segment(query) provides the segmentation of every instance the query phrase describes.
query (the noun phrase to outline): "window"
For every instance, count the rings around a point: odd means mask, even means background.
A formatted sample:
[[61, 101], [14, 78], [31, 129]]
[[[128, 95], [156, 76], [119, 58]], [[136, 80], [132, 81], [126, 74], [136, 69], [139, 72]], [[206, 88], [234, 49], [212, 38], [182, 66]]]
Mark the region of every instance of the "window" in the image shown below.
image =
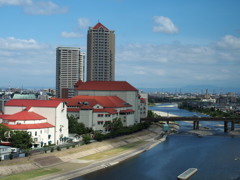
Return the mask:
[[98, 125], [103, 125], [103, 121], [98, 121]]
[[103, 114], [98, 114], [98, 117], [103, 117]]
[[35, 136], [37, 136], [37, 131], [35, 131]]

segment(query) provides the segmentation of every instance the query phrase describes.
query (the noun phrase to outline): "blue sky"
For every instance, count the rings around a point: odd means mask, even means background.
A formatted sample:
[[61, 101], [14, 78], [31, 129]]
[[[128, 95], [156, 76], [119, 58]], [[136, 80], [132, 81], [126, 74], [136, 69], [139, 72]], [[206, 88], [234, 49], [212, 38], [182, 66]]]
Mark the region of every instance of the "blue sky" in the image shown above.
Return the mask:
[[127, 81], [138, 88], [165, 88], [174, 87], [178, 88], [190, 85], [195, 86], [199, 85], [225, 87], [240, 87], [240, 1], [236, 0], [142, 0], [53, 0], [0, 0], [0, 70], [1, 76], [0, 87], [25, 87], [35, 86], [40, 87], [55, 87], [55, 65], [56, 59], [55, 55], [56, 47], [60, 46], [79, 47], [86, 53], [86, 39], [88, 27], [93, 26], [99, 21], [108, 28], [115, 31], [116, 37], [116, 80], [122, 80]]

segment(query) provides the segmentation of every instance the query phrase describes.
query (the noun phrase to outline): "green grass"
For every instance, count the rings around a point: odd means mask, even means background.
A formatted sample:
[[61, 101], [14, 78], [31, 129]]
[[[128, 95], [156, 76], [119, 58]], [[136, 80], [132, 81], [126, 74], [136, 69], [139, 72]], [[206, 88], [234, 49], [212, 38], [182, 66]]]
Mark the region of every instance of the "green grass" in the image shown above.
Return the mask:
[[122, 146], [109, 150], [108, 150], [94, 154], [80, 158], [78, 159], [85, 160], [97, 160], [102, 159], [107, 157], [111, 157], [115, 155], [119, 154], [125, 151], [139, 146], [143, 144], [144, 143], [146, 142], [142, 141], [139, 141], [134, 143], [133, 143]]
[[54, 169], [41, 169], [33, 170], [17, 174], [4, 177], [1, 178], [1, 180], [24, 180], [33, 178], [49, 174], [55, 173], [61, 171], [61, 169], [57, 169], [53, 168]]

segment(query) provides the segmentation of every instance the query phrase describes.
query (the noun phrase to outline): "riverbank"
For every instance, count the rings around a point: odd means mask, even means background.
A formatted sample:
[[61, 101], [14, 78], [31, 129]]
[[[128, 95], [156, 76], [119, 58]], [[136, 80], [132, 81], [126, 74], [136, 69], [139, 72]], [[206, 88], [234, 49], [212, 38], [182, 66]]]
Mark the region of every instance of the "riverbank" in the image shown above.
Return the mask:
[[170, 113], [169, 113], [161, 111], [153, 111], [154, 113], [162, 117], [176, 117], [178, 116]]
[[[109, 166], [114, 165], [128, 158], [132, 157], [149, 149], [164, 141], [166, 138], [165, 134], [162, 130], [162, 127], [158, 124], [154, 124], [147, 129], [137, 133], [130, 135], [124, 136], [101, 142], [97, 142], [82, 146], [62, 151], [38, 155], [26, 158], [18, 159], [6, 162], [0, 162], [0, 175], [5, 176], [14, 173], [19, 173], [23, 171], [40, 169], [43, 168], [59, 169], [60, 171], [58, 173], [46, 175], [42, 177], [37, 177], [34, 179], [67, 179], [83, 175]], [[138, 142], [142, 142], [137, 145], [120, 153], [116, 154], [109, 158], [109, 156], [98, 159], [88, 160], [84, 160], [84, 157], [90, 156], [94, 154], [106, 151], [123, 146], [129, 144], [137, 143]], [[173, 129], [177, 129], [177, 125], [173, 125]]]

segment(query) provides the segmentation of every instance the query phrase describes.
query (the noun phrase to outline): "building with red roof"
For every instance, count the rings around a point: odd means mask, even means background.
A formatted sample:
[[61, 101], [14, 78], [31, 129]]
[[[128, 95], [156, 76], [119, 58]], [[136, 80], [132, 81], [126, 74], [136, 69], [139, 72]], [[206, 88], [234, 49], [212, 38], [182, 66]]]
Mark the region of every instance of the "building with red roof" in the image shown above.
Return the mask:
[[93, 27], [90, 27], [88, 31], [87, 38], [87, 81], [114, 81], [115, 79], [115, 32], [107, 28], [99, 22]]
[[132, 105], [126, 102], [117, 96], [92, 96], [85, 95], [81, 96], [76, 96], [69, 99], [57, 99], [63, 102], [65, 102], [68, 107], [67, 112], [68, 110], [68, 115], [71, 116], [72, 115], [78, 119], [78, 122], [82, 122], [85, 126], [93, 129], [94, 130], [100, 130], [105, 132], [104, 124], [107, 122], [111, 121], [116, 118], [120, 118], [121, 119], [124, 126], [129, 126], [134, 124], [134, 116], [135, 112], [132, 108]]
[[11, 129], [17, 131], [27, 131], [31, 133], [34, 142], [34, 146], [40, 146], [52, 144], [56, 144], [63, 143], [64, 139], [68, 138], [68, 126], [67, 111], [67, 107], [64, 102], [57, 100], [30, 100], [12, 99], [5, 103], [4, 110], [5, 114], [0, 115], [0, 122], [7, 126]]
[[140, 121], [140, 117], [143, 118], [147, 116], [148, 105], [147, 94], [145, 94], [143, 98], [141, 93], [139, 93], [138, 89], [137, 89], [126, 81], [89, 81], [85, 82], [79, 81], [75, 84], [75, 95], [79, 96], [79, 95], [100, 96], [116, 96], [132, 106], [131, 109], [134, 110], [134, 119], [132, 123], [139, 123]]

